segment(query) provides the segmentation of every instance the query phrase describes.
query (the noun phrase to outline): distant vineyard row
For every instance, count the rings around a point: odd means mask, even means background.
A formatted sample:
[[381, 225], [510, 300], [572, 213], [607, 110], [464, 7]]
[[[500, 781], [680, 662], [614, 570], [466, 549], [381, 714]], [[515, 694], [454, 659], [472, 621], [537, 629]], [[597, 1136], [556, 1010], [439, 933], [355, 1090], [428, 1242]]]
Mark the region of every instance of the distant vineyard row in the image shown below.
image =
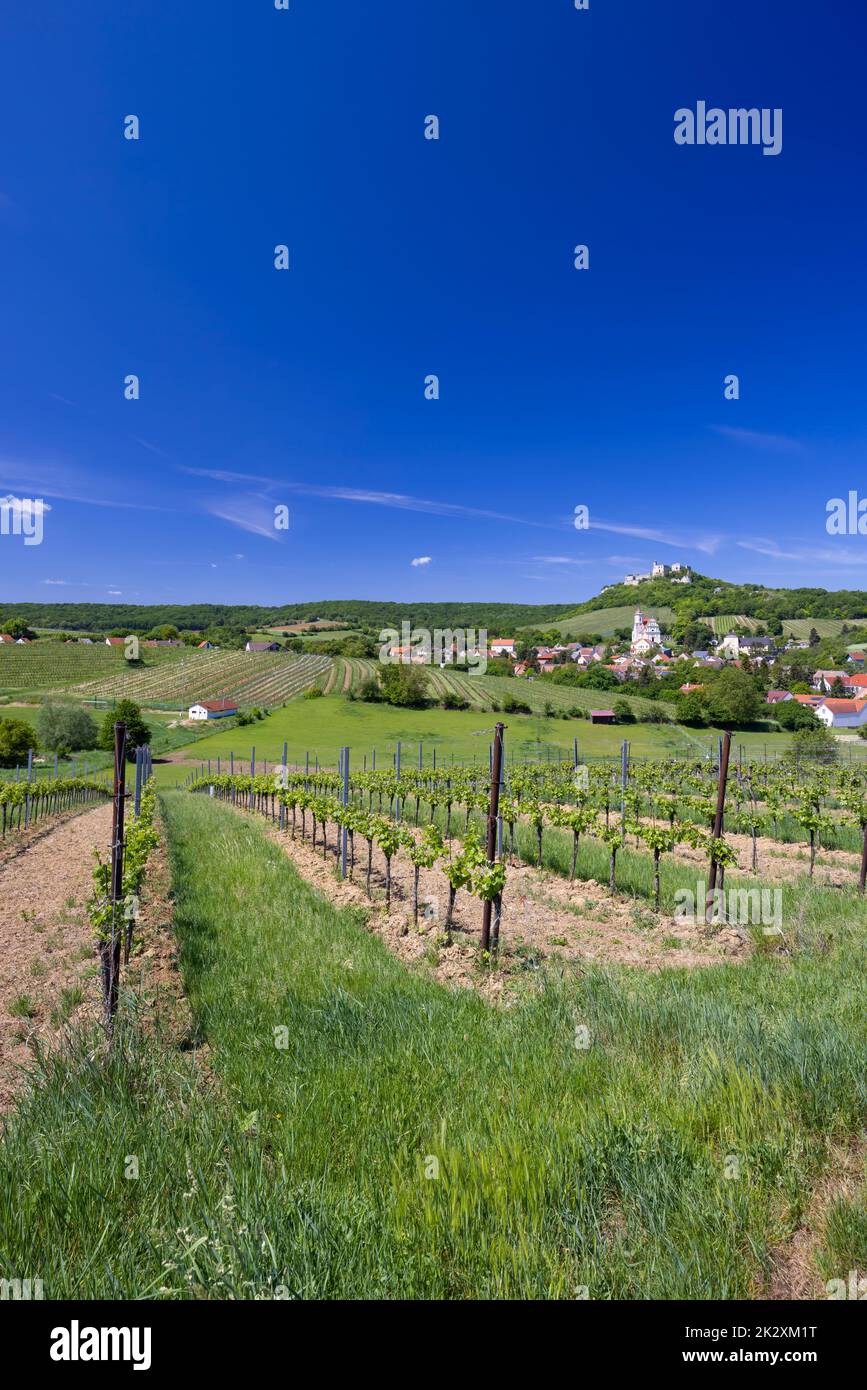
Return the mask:
[[[808, 639], [813, 629], [820, 638], [836, 637], [840, 635], [844, 626], [851, 628], [858, 626], [867, 620], [851, 619], [846, 623], [841, 619], [802, 618], [804, 619], [782, 619], [783, 636], [803, 640]], [[717, 637], [723, 637], [731, 630], [742, 629], [754, 632], [765, 626], [760, 620], [743, 614], [727, 614], [723, 615], [703, 617], [699, 620], [706, 623]]]
[[[562, 686], [540, 680], [529, 681], [506, 677], [447, 672], [438, 668], [425, 668], [428, 679], [430, 697], [439, 700], [450, 693], [467, 702], [471, 708], [490, 711], [495, 703], [501, 705], [510, 696], [530, 706], [533, 712], [543, 713], [547, 703], [562, 713], [575, 706], [585, 710], [610, 707], [611, 700], [625, 698], [636, 714], [655, 708], [673, 716], [672, 706], [663, 703], [626, 695], [620, 691], [608, 692]], [[365, 681], [375, 677], [377, 664], [373, 659], [336, 658], [323, 688], [326, 694], [358, 692]]]
[[[0, 645], [0, 690], [21, 690], [58, 689], [100, 677], [107, 678], [124, 673], [127, 669], [123, 649], [102, 644], [86, 645], [40, 641], [25, 645]], [[142, 648], [144, 667], [139, 669], [163, 668], [190, 655], [189, 648]]]
[[76, 686], [69, 692], [81, 699], [132, 699], [141, 704], [177, 703], [180, 707], [211, 698], [230, 698], [242, 705], [271, 705], [283, 703], [312, 685], [328, 671], [330, 660], [326, 656], [213, 651], [189, 653], [184, 659], [160, 668], [128, 669], [106, 678]]

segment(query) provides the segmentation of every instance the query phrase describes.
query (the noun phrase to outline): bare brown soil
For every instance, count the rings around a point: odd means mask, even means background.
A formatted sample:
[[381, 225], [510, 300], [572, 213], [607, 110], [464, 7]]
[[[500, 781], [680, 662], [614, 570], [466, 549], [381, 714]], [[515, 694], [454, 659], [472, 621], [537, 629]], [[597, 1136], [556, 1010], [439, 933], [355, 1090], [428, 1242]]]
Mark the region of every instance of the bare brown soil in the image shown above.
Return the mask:
[[[92, 889], [93, 849], [108, 853], [112, 808], [107, 804], [56, 823], [11, 862], [0, 865], [0, 1112], [10, 1109], [25, 1083], [34, 1046], [60, 1046], [68, 1026], [95, 1023], [101, 1019], [101, 992], [94, 941], [85, 906]], [[151, 858], [140, 900], [140, 913], [130, 963], [123, 980], [125, 993], [140, 1001], [139, 1013], [147, 1027], [159, 1025], [171, 1041], [184, 1040], [191, 1032], [189, 1006], [182, 990], [172, 919], [168, 858], [163, 833]]]
[[[756, 1296], [761, 1298], [786, 1301], [824, 1299], [828, 1297], [823, 1279], [816, 1265], [815, 1256], [821, 1241], [824, 1218], [832, 1202], [841, 1197], [852, 1198], [860, 1188], [864, 1177], [865, 1150], [862, 1143], [849, 1148], [837, 1147], [828, 1168], [814, 1189], [804, 1218], [787, 1243], [774, 1253], [770, 1278], [765, 1289]], [[849, 1271], [840, 1271], [839, 1277], [847, 1279]], [[860, 1278], [866, 1271], [859, 1271]]]
[[23, 1080], [22, 1069], [30, 1059], [30, 1049], [35, 1040], [45, 1041], [55, 1036], [82, 1007], [99, 1010], [99, 988], [92, 934], [84, 911], [92, 887], [93, 849], [106, 850], [110, 839], [111, 807], [107, 804], [76, 815], [39, 836], [16, 857], [0, 866], [0, 1110], [8, 1108]]
[[0, 868], [9, 864], [36, 844], [52, 834], [61, 826], [81, 816], [90, 814], [98, 805], [76, 806], [38, 822], [27, 830], [9, 830], [5, 840], [0, 841]]

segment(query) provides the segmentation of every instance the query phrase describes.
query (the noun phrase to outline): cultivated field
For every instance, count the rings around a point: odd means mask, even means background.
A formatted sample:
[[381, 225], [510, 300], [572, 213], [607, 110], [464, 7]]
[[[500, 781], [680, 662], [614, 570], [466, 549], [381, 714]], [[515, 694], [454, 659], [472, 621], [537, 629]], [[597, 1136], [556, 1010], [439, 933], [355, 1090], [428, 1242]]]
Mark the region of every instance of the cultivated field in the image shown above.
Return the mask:
[[71, 691], [77, 698], [104, 699], [130, 698], [145, 706], [150, 702], [185, 706], [202, 699], [230, 698], [242, 705], [258, 704], [266, 706], [285, 702], [315, 683], [329, 668], [329, 658], [312, 655], [299, 656], [288, 653], [248, 653], [241, 651], [196, 651], [169, 665], [143, 669], [128, 669], [106, 678], [76, 686]]
[[867, 623], [867, 619], [850, 619], [846, 621], [839, 619], [809, 619], [783, 619], [783, 625], [784, 635], [793, 637], [799, 640], [805, 640], [809, 638], [811, 630], [815, 630], [821, 638], [839, 636], [845, 625], [851, 629]]
[[702, 617], [699, 621], [706, 623], [717, 637], [722, 637], [734, 629], [745, 629], [751, 632], [756, 631], [762, 624], [757, 620], [742, 614], [728, 614], [715, 616]]
[[[669, 703], [652, 701], [631, 695], [628, 686], [616, 691], [599, 691], [556, 684], [540, 679], [528, 680], [499, 676], [454, 672], [436, 667], [425, 667], [430, 698], [439, 700], [450, 694], [468, 702], [470, 708], [489, 711], [510, 697], [529, 705], [533, 713], [543, 713], [548, 703], [560, 714], [576, 707], [584, 710], [609, 708], [612, 700], [624, 699], [637, 715], [653, 707], [670, 717], [675, 713]], [[357, 693], [365, 682], [376, 678], [378, 663], [371, 659], [334, 658], [334, 667], [323, 688], [327, 694], [352, 691]]]
[[[91, 680], [110, 680], [124, 675], [127, 669], [122, 648], [95, 643], [91, 646], [40, 640], [23, 646], [0, 644], [0, 691], [28, 691], [69, 688]], [[146, 648], [142, 645], [141, 650], [144, 669], [155, 672], [191, 655], [188, 648]]]

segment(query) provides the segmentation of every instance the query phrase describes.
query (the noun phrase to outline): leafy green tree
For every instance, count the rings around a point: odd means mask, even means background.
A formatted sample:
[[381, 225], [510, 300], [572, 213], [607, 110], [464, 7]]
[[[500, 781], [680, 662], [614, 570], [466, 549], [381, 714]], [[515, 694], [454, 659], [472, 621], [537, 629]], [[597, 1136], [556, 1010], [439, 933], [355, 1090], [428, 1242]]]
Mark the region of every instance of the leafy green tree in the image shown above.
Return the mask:
[[837, 741], [831, 733], [823, 727], [805, 728], [796, 731], [791, 742], [790, 751], [797, 761], [805, 760], [826, 764], [836, 761], [838, 756]]
[[708, 706], [711, 719], [716, 724], [734, 727], [742, 727], [753, 722], [758, 718], [761, 707], [759, 694], [753, 681], [749, 674], [737, 668], [730, 668], [720, 672], [708, 691]]
[[35, 635], [24, 619], [12, 617], [4, 620], [0, 629], [4, 633], [16, 639], [23, 637], [31, 638]]
[[781, 702], [773, 708], [773, 717], [783, 729], [792, 731], [802, 728], [821, 728], [820, 722], [811, 706], [793, 700]]
[[37, 750], [39, 746], [37, 737], [32, 727], [24, 721], [12, 718], [2, 718], [0, 722], [0, 766], [11, 767], [25, 763], [30, 749]]
[[681, 723], [700, 726], [705, 725], [708, 721], [708, 708], [706, 694], [703, 690], [686, 692], [680, 695], [677, 702], [678, 719]]
[[426, 702], [428, 682], [426, 671], [417, 666], [399, 663], [383, 665], [379, 673], [379, 683], [381, 691], [388, 703], [401, 707], [422, 707]]
[[97, 723], [89, 712], [78, 705], [47, 702], [42, 707], [37, 718], [36, 728], [42, 747], [62, 755], [81, 750], [95, 748], [98, 742], [99, 734]]
[[635, 722], [635, 717], [632, 708], [626, 700], [621, 698], [613, 702], [612, 709], [618, 723], [631, 723]]
[[105, 716], [99, 734], [98, 747], [110, 751], [114, 749], [114, 727], [117, 722], [125, 722], [127, 726], [126, 753], [127, 760], [134, 761], [136, 748], [149, 744], [151, 737], [151, 730], [142, 720], [140, 707], [132, 700], [121, 700], [113, 711], [109, 711]]

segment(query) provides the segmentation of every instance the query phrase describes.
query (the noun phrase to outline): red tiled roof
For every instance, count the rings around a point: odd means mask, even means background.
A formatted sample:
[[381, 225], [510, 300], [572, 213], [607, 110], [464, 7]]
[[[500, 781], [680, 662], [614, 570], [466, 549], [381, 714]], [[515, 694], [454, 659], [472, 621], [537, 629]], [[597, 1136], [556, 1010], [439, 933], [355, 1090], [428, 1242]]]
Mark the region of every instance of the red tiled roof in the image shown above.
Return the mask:
[[825, 708], [829, 709], [832, 713], [859, 713], [867, 704], [867, 700], [863, 699], [832, 698], [827, 697], [822, 702]]
[[235, 710], [239, 707], [236, 702], [225, 700], [215, 700], [211, 701], [201, 701], [195, 702], [198, 706], [202, 707], [211, 712], [220, 712], [230, 710]]

